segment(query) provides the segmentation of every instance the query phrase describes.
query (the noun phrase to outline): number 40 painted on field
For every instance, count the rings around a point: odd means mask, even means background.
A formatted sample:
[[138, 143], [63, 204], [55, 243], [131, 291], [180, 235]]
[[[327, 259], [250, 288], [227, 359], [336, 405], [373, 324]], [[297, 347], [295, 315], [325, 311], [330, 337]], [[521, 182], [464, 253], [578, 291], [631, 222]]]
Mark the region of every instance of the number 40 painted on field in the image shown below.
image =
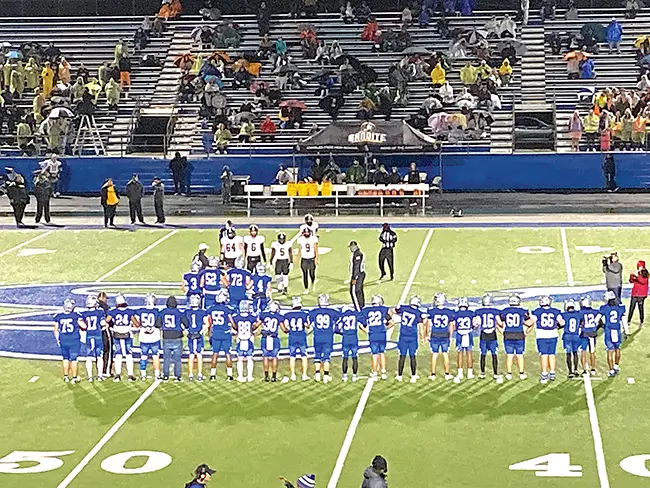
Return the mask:
[[[551, 453], [516, 463], [509, 466], [510, 471], [534, 471], [536, 476], [541, 477], [582, 477], [582, 466], [578, 465], [571, 465], [569, 453]], [[650, 478], [650, 471], [646, 466], [646, 461], [650, 460], [650, 455], [643, 454], [630, 456], [622, 460], [619, 464], [622, 469], [630, 474], [642, 477], [646, 477]]]

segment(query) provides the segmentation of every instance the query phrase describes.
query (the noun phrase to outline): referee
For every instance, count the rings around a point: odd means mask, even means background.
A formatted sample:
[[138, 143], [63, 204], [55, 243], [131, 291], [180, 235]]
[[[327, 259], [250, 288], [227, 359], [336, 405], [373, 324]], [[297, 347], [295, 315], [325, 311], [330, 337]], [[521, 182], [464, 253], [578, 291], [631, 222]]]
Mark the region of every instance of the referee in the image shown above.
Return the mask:
[[365, 261], [364, 256], [359, 247], [358, 243], [352, 240], [349, 244], [349, 248], [351, 252], [350, 267], [351, 278], [350, 279], [350, 294], [355, 307], [359, 312], [365, 305], [364, 287], [363, 288], [366, 275], [365, 270]]
[[386, 276], [385, 267], [387, 261], [390, 274], [390, 280], [394, 280], [394, 248], [398, 239], [397, 235], [390, 227], [388, 223], [384, 223], [382, 226], [382, 230], [379, 236], [379, 240], [382, 246], [379, 255], [379, 266], [381, 274], [379, 280], [382, 280]]
[[[112, 375], [113, 351], [113, 333], [111, 328], [107, 325], [102, 327], [103, 357], [103, 371], [97, 373], [106, 378]], [[98, 306], [107, 314], [109, 307], [107, 300], [108, 298], [106, 292], [99, 292], [97, 299]]]

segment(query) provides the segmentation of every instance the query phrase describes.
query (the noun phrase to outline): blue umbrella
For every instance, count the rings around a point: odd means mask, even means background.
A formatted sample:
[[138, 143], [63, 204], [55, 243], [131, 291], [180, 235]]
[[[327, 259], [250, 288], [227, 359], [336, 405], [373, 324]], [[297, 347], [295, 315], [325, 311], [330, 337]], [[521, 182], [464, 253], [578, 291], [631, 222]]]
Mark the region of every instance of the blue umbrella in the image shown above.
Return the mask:
[[23, 57], [22, 53], [18, 52], [20, 51], [13, 50], [8, 53], [7, 56], [8, 59], [22, 59]]

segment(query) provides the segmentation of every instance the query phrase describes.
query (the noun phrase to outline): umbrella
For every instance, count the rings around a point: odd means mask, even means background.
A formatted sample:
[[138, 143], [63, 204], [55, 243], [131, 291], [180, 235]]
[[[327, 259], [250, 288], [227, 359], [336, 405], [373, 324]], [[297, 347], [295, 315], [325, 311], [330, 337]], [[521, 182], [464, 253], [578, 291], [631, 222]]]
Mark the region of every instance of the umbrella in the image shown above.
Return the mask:
[[323, 77], [327, 77], [333, 75], [333, 71], [329, 69], [320, 69], [311, 77], [312, 81]]
[[52, 118], [70, 118], [74, 117], [74, 113], [69, 109], [65, 107], [56, 107], [51, 110], [49, 117]]
[[206, 83], [213, 83], [221, 89], [223, 88], [223, 83], [219, 77], [214, 75], [209, 75], [204, 78], [204, 79]]
[[11, 47], [11, 43], [6, 41], [5, 41], [1, 43], [1, 47]]
[[648, 40], [648, 36], [646, 35], [641, 35], [635, 40], [634, 45], [635, 48], [639, 48]]
[[640, 60], [639, 60], [638, 64], [641, 66], [650, 65], [650, 55], [647, 55]]
[[296, 66], [292, 64], [285, 64], [276, 68], [273, 72], [275, 74], [281, 74], [288, 73], [297, 72], [298, 70]]
[[241, 123], [242, 120], [246, 120], [251, 121], [255, 119], [255, 115], [253, 113], [249, 112], [240, 112], [234, 116], [234, 123]]
[[497, 44], [497, 50], [500, 52], [504, 50], [507, 46], [512, 45], [514, 48], [517, 56], [522, 56], [526, 54], [527, 48], [525, 44], [519, 41], [515, 40], [505, 40], [507, 41], [502, 41]]
[[15, 50], [11, 50], [7, 55], [7, 58], [10, 59], [22, 59], [23, 57], [22, 53], [19, 52]]
[[264, 90], [268, 90], [270, 85], [266, 82], [258, 80], [254, 80], [249, 87], [249, 91], [252, 93], [256, 93], [260, 89]]
[[587, 58], [588, 58], [588, 54], [586, 52], [578, 50], [574, 50], [566, 54], [565, 55], [563, 59], [566, 61], [573, 59], [576, 59], [581, 60]]
[[428, 55], [433, 54], [425, 48], [416, 46], [412, 46], [403, 50], [401, 53], [403, 55]]
[[287, 100], [280, 103], [280, 107], [292, 108], [296, 108], [301, 110], [305, 110], [307, 109], [306, 105], [302, 101], [294, 99], [289, 99], [291, 100]]
[[582, 26], [580, 31], [583, 37], [583, 38], [587, 38], [592, 37], [598, 42], [606, 42], [606, 34], [607, 30], [603, 25], [596, 23], [587, 23]]
[[222, 59], [225, 63], [229, 63], [231, 60], [230, 56], [225, 52], [223, 51], [217, 51], [208, 56], [207, 60]]
[[487, 38], [488, 34], [487, 30], [483, 29], [468, 29], [462, 32], [462, 36], [467, 40], [470, 45], [475, 45], [481, 40]]
[[189, 53], [185, 53], [178, 56], [174, 59], [174, 64], [178, 67], [189, 63], [193, 63], [195, 59], [195, 58], [192, 54], [188, 52]]
[[297, 30], [300, 32], [307, 31], [309, 30], [315, 33], [316, 32], [316, 28], [313, 24], [309, 23], [302, 23], [298, 25]]
[[246, 59], [240, 58], [232, 64], [232, 70], [234, 71], [238, 71], [243, 68], [244, 69], [248, 68], [249, 64], [249, 63]]

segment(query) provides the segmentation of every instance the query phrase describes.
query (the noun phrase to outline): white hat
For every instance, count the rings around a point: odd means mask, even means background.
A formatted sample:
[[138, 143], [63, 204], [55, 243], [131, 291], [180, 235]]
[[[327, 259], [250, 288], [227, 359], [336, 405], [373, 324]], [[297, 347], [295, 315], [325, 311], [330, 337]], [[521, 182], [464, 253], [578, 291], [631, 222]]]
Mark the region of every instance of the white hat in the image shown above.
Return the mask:
[[198, 247], [199, 250], [205, 250], [209, 249], [209, 246], [205, 243], [200, 243]]

